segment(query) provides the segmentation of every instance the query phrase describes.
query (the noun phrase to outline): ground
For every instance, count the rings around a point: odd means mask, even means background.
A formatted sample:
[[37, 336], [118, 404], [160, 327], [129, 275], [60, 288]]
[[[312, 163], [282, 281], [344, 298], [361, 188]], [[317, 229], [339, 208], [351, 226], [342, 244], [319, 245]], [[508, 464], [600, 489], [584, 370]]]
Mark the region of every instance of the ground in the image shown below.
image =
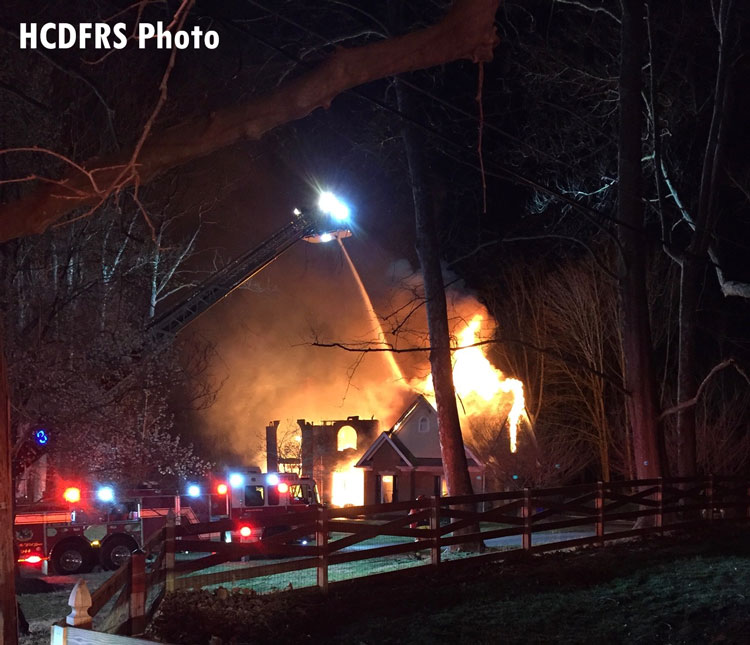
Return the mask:
[[[178, 594], [165, 604], [155, 632], [172, 643], [206, 643], [212, 634], [233, 643], [287, 643], [314, 642], [367, 644], [412, 642], [425, 643], [721, 643], [747, 643], [750, 626], [750, 527], [723, 527], [665, 537], [536, 556], [514, 555], [506, 562], [456, 568], [435, 575], [423, 570], [410, 578], [360, 580], [333, 586], [327, 598], [311, 590], [261, 595], [207, 591]], [[40, 603], [26, 594], [20, 598], [33, 626], [42, 624], [34, 613]], [[46, 641], [26, 640], [24, 645]]]

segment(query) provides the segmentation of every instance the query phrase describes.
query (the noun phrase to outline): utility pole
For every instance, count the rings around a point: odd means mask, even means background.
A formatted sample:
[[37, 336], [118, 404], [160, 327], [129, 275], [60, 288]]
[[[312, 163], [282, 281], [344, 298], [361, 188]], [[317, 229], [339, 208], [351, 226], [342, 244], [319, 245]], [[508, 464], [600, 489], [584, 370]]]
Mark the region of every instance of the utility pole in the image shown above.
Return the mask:
[[15, 584], [15, 558], [13, 540], [13, 495], [11, 461], [11, 451], [10, 402], [5, 357], [2, 342], [2, 330], [0, 327], [0, 642], [6, 645], [18, 645], [18, 623]]

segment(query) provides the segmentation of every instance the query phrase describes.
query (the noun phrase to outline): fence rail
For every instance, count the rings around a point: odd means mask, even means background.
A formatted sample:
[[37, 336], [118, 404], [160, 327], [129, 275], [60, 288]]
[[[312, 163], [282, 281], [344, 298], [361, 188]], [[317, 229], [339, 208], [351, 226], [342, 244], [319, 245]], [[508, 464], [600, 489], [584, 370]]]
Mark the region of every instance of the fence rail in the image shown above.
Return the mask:
[[[258, 578], [315, 570], [303, 585], [328, 590], [330, 572], [341, 565], [409, 554], [419, 554], [408, 566], [444, 566], [451, 558], [444, 548], [462, 546], [472, 551], [471, 559], [503, 560], [511, 549], [539, 552], [584, 545], [605, 545], [608, 541], [649, 534], [662, 534], [665, 530], [727, 519], [750, 519], [750, 479], [712, 476], [701, 478], [676, 478], [609, 482], [543, 489], [530, 489], [454, 497], [443, 497], [346, 508], [321, 508], [295, 513], [282, 513], [263, 524], [270, 537], [251, 543], [223, 543], [216, 537], [234, 526], [229, 520], [177, 526], [171, 514], [165, 527], [148, 539], [143, 552], [138, 552], [91, 596], [90, 616], [96, 615], [115, 598], [110, 614], [129, 606], [125, 619], [105, 621], [105, 632], [139, 635], [165, 593], [214, 585], [243, 583]], [[193, 559], [176, 559], [176, 553], [205, 554]], [[284, 558], [277, 561], [251, 561], [255, 558]], [[147, 567], [148, 556], [156, 556]], [[519, 539], [508, 545], [509, 538]]]

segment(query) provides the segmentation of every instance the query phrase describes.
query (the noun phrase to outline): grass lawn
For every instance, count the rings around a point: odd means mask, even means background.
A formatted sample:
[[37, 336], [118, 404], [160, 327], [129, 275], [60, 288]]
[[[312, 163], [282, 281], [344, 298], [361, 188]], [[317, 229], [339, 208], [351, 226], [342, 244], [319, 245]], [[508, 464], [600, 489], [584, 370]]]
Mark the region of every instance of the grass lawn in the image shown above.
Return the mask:
[[246, 593], [190, 592], [165, 601], [157, 632], [171, 642], [202, 643], [213, 634], [236, 643], [285, 643], [314, 642], [367, 644], [388, 643], [730, 643], [750, 643], [750, 527], [723, 526], [694, 533], [537, 556], [512, 555], [510, 561], [473, 566], [449, 567], [434, 575], [425, 567], [415, 575], [394, 580], [362, 580], [333, 585], [327, 598], [311, 590], [257, 596]]

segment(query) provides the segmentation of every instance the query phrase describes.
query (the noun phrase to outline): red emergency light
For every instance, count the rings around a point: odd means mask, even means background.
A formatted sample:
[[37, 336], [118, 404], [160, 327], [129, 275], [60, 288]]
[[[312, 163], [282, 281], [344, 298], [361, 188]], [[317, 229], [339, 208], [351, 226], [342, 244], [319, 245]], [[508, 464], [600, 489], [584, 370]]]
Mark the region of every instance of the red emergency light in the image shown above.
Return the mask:
[[277, 489], [279, 493], [284, 494], [288, 492], [289, 488], [288, 484], [284, 482], [282, 482], [278, 484]]
[[42, 562], [45, 558], [39, 555], [33, 554], [35, 555], [30, 555], [23, 558], [19, 558], [18, 561], [19, 563], [36, 564]]
[[63, 495], [63, 499], [70, 503], [76, 503], [80, 501], [81, 497], [81, 492], [79, 488], [75, 487], [69, 487], [65, 489]]
[[251, 527], [247, 526], [242, 526], [239, 531], [239, 532], [241, 536], [246, 538], [251, 536], [252, 535], [252, 531]]
[[217, 485], [216, 490], [219, 495], [226, 495], [228, 490], [228, 487], [226, 483], [221, 483]]

